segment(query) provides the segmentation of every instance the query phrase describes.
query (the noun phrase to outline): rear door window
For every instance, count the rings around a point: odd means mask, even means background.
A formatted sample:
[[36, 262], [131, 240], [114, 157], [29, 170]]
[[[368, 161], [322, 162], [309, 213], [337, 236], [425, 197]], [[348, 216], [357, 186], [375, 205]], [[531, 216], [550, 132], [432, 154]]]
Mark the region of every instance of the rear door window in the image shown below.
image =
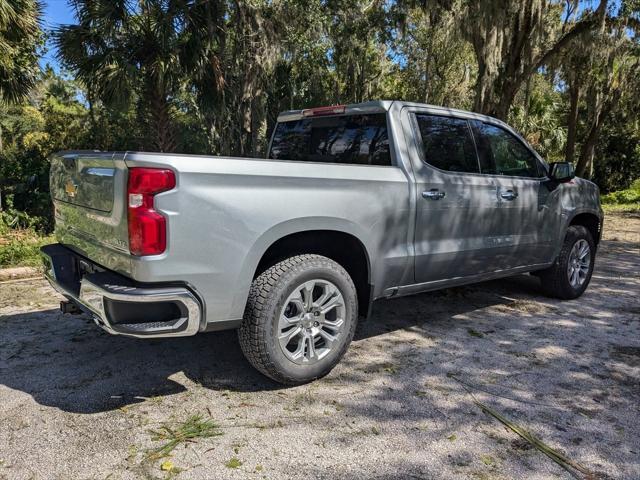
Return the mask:
[[471, 131], [467, 121], [463, 119], [443, 116], [430, 115], [417, 113], [415, 117], [420, 134], [424, 161], [429, 164], [442, 170], [454, 172], [480, 173]]
[[542, 173], [538, 161], [534, 155], [521, 141], [508, 131], [498, 126], [476, 121], [474, 125], [474, 131], [482, 173], [509, 176], [529, 177], [536, 178], [541, 177]]
[[269, 159], [349, 164], [391, 166], [391, 161], [386, 119], [386, 113], [377, 114], [303, 118], [299, 120], [278, 123], [272, 141]]

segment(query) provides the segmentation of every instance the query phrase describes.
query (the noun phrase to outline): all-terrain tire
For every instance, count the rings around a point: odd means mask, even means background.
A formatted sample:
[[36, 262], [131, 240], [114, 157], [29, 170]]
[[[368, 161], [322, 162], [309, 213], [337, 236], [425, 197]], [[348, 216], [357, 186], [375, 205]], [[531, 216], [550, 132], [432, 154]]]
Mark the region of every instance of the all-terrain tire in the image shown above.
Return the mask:
[[[547, 295], [551, 297], [563, 299], [574, 299], [580, 297], [586, 289], [590, 281], [592, 275], [595, 262], [596, 245], [592, 236], [588, 229], [580, 225], [571, 225], [568, 229], [560, 252], [556, 260], [552, 266], [547, 269], [536, 272], [536, 275], [540, 278], [542, 291]], [[572, 285], [568, 273], [571, 254], [573, 247], [581, 240], [587, 241], [589, 248], [589, 258], [590, 260], [588, 270], [584, 279], [579, 285]]]
[[[356, 289], [350, 276], [343, 267], [331, 259], [319, 255], [305, 254], [291, 257], [279, 262], [262, 273], [252, 283], [242, 323], [238, 331], [238, 337], [243, 352], [248, 361], [259, 371], [277, 382], [289, 385], [304, 384], [328, 374], [344, 355], [354, 335], [358, 316]], [[330, 282], [338, 289], [344, 300], [344, 321], [340, 335], [328, 354], [314, 363], [306, 365], [296, 363], [286, 356], [278, 340], [280, 316], [290, 295], [302, 284], [316, 279]]]

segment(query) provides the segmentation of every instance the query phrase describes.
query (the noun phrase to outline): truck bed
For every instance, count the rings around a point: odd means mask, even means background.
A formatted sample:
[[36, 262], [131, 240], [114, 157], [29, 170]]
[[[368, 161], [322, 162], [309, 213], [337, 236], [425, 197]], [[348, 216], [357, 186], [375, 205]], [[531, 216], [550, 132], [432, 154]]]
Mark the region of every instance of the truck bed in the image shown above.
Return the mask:
[[[261, 159], [133, 152], [61, 152], [52, 156], [52, 174], [51, 181], [56, 217], [56, 236], [61, 244], [104, 268], [142, 283], [185, 282], [209, 300], [206, 305], [206, 322], [241, 319], [250, 283], [261, 256], [273, 241], [288, 234], [308, 230], [340, 228], [365, 241], [367, 250], [387, 265], [378, 271], [386, 271], [385, 284], [399, 283], [408, 270], [410, 182], [402, 168], [393, 167], [329, 164]], [[176, 188], [155, 196], [155, 208], [167, 219], [167, 248], [163, 254], [141, 257], [130, 254], [127, 225], [127, 170], [135, 167], [168, 168], [176, 173]]]

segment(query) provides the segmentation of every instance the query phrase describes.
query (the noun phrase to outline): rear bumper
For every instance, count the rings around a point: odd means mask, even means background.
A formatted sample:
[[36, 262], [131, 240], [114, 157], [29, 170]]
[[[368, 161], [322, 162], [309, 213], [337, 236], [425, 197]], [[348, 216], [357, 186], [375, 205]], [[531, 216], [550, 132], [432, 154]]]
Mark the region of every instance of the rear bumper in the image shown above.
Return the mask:
[[97, 324], [109, 333], [139, 338], [150, 338], [188, 336], [196, 334], [200, 329], [203, 318], [203, 309], [201, 303], [190, 289], [179, 285], [140, 285], [132, 280], [105, 269], [59, 244], [51, 244], [40, 249], [45, 267], [45, 276], [55, 289], [84, 310], [92, 314]]

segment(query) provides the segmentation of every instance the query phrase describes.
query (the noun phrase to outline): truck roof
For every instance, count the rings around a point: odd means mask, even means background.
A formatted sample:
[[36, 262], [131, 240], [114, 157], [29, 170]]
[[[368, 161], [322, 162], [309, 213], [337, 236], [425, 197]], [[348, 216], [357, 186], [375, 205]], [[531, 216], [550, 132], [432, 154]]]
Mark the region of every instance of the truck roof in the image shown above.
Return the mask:
[[315, 115], [343, 115], [381, 113], [387, 112], [393, 105], [397, 107], [418, 107], [425, 108], [433, 114], [442, 114], [475, 119], [503, 125], [509, 127], [505, 123], [496, 118], [468, 111], [440, 106], [420, 103], [395, 100], [377, 100], [361, 103], [318, 107], [286, 111], [280, 113], [277, 120], [281, 122], [298, 120], [307, 116], [314, 116], [314, 112], [320, 112]]

